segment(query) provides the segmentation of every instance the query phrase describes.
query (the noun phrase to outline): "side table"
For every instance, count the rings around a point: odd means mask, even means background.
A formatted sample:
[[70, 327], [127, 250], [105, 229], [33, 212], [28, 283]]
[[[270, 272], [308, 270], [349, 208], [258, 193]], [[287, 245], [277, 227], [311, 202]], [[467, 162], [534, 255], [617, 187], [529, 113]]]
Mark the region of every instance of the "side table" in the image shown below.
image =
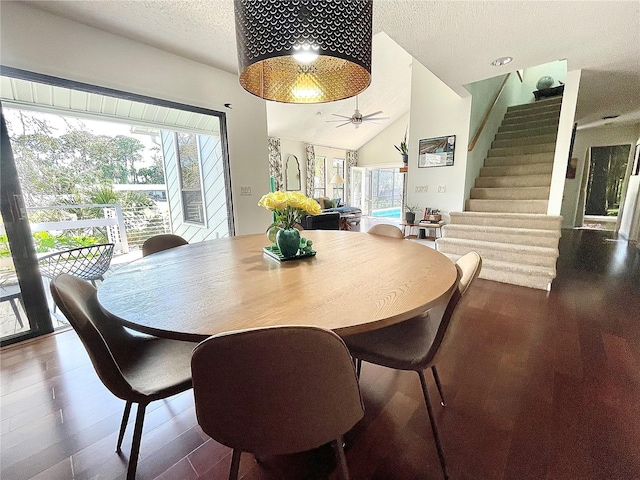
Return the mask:
[[[400, 225], [406, 238], [434, 239], [441, 237], [442, 235], [441, 229], [445, 222], [441, 221], [440, 222], [430, 223], [426, 222], [416, 223], [401, 223]], [[434, 230], [434, 236], [426, 236], [426, 230]], [[416, 234], [412, 234], [412, 229], [417, 229]]]

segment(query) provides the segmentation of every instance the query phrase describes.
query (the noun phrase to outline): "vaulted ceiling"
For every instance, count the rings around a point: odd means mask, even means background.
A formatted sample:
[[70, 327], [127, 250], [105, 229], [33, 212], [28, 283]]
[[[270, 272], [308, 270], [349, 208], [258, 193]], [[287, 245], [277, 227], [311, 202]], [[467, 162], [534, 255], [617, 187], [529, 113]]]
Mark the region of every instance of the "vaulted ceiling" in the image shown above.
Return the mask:
[[[576, 116], [579, 126], [604, 124], [603, 117], [617, 115], [616, 123], [640, 123], [640, 1], [496, 1], [374, 0], [374, 34], [383, 33], [374, 37], [372, 85], [358, 97], [360, 110], [364, 114], [382, 110], [391, 119], [355, 129], [351, 124], [336, 129], [336, 123], [325, 122], [336, 114], [350, 117], [355, 107], [355, 99], [318, 105], [285, 105], [268, 102], [269, 135], [346, 148], [357, 149], [408, 111], [410, 100], [410, 65], [413, 57], [458, 93], [464, 94], [464, 85], [505, 73], [566, 58], [568, 70], [583, 69]], [[80, 1], [23, 1], [31, 6], [237, 74], [233, 0], [183, 0], [161, 1], [122, 0]], [[490, 64], [494, 59], [507, 55], [515, 59], [510, 65], [496, 68]]]

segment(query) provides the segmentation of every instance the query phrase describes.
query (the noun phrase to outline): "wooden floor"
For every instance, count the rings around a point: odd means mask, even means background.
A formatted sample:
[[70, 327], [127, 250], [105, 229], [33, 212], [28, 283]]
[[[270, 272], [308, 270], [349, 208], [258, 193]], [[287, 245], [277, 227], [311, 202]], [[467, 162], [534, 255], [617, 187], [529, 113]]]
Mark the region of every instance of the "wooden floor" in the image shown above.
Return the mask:
[[[640, 254], [623, 242], [610, 241], [611, 233], [583, 230], [563, 231], [557, 278], [550, 293], [478, 279], [455, 316], [452, 347], [438, 364], [448, 407], [434, 403], [451, 479], [640, 479]], [[97, 378], [78, 339], [71, 331], [5, 349], [1, 353], [1, 479], [124, 479], [131, 432], [126, 433], [123, 458], [113, 452], [124, 403], [110, 395]], [[367, 416], [346, 436], [347, 460], [352, 479], [441, 479], [438, 461], [416, 373], [400, 372], [365, 364], [360, 382]], [[226, 479], [230, 460], [230, 450], [208, 439], [196, 424], [191, 391], [150, 405], [146, 417], [138, 479]], [[284, 459], [267, 459], [265, 467], [258, 466], [250, 455], [242, 455], [241, 472], [243, 479], [333, 479], [330, 451], [323, 450]]]

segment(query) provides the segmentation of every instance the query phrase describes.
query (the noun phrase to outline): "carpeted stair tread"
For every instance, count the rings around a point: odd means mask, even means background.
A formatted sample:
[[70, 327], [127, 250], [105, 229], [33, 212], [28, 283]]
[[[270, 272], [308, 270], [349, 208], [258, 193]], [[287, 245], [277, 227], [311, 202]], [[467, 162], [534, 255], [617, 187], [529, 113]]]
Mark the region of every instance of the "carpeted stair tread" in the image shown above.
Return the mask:
[[553, 164], [554, 158], [554, 152], [546, 152], [542, 153], [509, 156], [489, 157], [485, 158], [484, 165], [485, 167], [498, 166], [525, 165], [547, 163]]
[[[495, 234], [499, 239], [501, 235], [511, 234], [509, 235], [531, 235], [554, 238], [560, 238], [561, 232], [557, 230], [540, 229], [532, 228], [520, 228], [496, 226], [484, 225], [478, 225], [454, 224], [453, 223], [442, 226], [443, 232], [450, 232], [458, 230], [465, 230], [471, 228], [476, 231]], [[443, 237], [447, 237], [446, 233]]]
[[522, 155], [549, 152], [555, 152], [555, 143], [545, 143], [547, 144], [528, 145], [499, 148], [491, 148], [488, 152], [487, 156], [490, 157]]
[[542, 98], [542, 99], [528, 103], [521, 104], [508, 107], [508, 111], [521, 110], [529, 110], [554, 105], [560, 106], [562, 102], [562, 96], [556, 96], [554, 97]]
[[545, 135], [534, 135], [520, 138], [499, 140], [497, 139], [492, 142], [491, 148], [499, 148], [516, 146], [527, 145], [531, 145], [553, 143], [556, 141], [556, 134], [549, 134]]
[[517, 131], [497, 133], [494, 139], [499, 141], [503, 140], [519, 138], [528, 138], [534, 136], [546, 135], [550, 134], [557, 135], [557, 126], [551, 125], [541, 127], [533, 128]]
[[556, 230], [549, 230], [525, 228], [501, 227], [478, 225], [452, 224], [447, 224], [442, 229], [442, 238], [450, 238], [494, 242], [535, 246], [551, 248], [557, 248], [560, 233]]
[[561, 227], [562, 217], [543, 214], [513, 213], [471, 212], [450, 212], [449, 217], [449, 224], [485, 226], [498, 226], [514, 228], [524, 228], [548, 230], [554, 229], [559, 231]]
[[558, 253], [558, 249], [554, 248], [515, 244], [464, 239], [445, 237], [437, 238], [436, 242], [439, 251], [441, 245], [451, 245], [464, 246], [473, 249], [472, 247], [483, 249], [489, 249], [497, 251], [524, 254], [530, 254], [557, 258]]
[[488, 188], [472, 188], [470, 192], [470, 199], [494, 199], [498, 200], [515, 199], [515, 200], [530, 199], [547, 200], [550, 192], [550, 187], [546, 186], [540, 186], [536, 187], [520, 187], [502, 188], [498, 187]]
[[560, 113], [559, 109], [553, 111], [533, 112], [528, 112], [524, 111], [517, 115], [509, 116], [508, 118], [506, 115], [501, 125], [511, 125], [523, 123], [527, 123], [537, 121], [558, 121]]
[[[503, 124], [498, 128], [498, 133], [504, 133], [508, 132], [521, 131], [529, 129], [548, 126], [550, 122], [549, 120], [533, 120], [529, 122], [507, 124]], [[555, 119], [555, 123], [558, 124], [558, 119]]]
[[[483, 266], [478, 278], [543, 290], [549, 290], [549, 285], [556, 276], [556, 268], [525, 265], [488, 259], [483, 259]], [[444, 254], [454, 262], [462, 255], [448, 254]]]
[[[524, 273], [527, 272], [534, 272], [545, 275], [551, 275], [555, 278], [556, 271], [556, 267], [550, 267], [530, 265], [523, 265], [518, 263], [499, 261], [501, 260], [483, 259], [482, 269], [497, 269], [512, 272]], [[450, 254], [445, 254], [446, 256], [455, 262], [462, 255]]]
[[487, 200], [483, 199], [467, 199], [466, 206], [468, 211], [493, 212], [518, 213], [535, 213], [542, 214], [546, 212], [548, 208], [548, 200], [499, 200], [491, 199]]
[[510, 176], [523, 175], [532, 175], [551, 174], [553, 170], [553, 164], [549, 162], [547, 163], [536, 163], [521, 165], [483, 166], [480, 170], [480, 177], [486, 177]]
[[551, 174], [536, 174], [534, 175], [517, 175], [509, 176], [487, 177], [476, 177], [475, 188], [511, 187], [547, 186], [551, 185]]

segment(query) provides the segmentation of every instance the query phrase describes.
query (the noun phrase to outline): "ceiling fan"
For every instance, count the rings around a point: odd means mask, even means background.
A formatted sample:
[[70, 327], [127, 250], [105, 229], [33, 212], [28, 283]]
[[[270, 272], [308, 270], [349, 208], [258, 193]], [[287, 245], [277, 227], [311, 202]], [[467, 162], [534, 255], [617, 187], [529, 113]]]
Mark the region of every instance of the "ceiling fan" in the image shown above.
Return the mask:
[[356, 107], [354, 112], [351, 117], [335, 114], [332, 115], [342, 118], [339, 120], [327, 120], [327, 122], [344, 122], [336, 126], [336, 128], [341, 127], [345, 125], [352, 124], [357, 128], [364, 122], [370, 122], [374, 123], [379, 120], [388, 120], [390, 117], [377, 117], [375, 116], [384, 112], [379, 111], [363, 116], [359, 110], [358, 105], [358, 98], [356, 95]]

